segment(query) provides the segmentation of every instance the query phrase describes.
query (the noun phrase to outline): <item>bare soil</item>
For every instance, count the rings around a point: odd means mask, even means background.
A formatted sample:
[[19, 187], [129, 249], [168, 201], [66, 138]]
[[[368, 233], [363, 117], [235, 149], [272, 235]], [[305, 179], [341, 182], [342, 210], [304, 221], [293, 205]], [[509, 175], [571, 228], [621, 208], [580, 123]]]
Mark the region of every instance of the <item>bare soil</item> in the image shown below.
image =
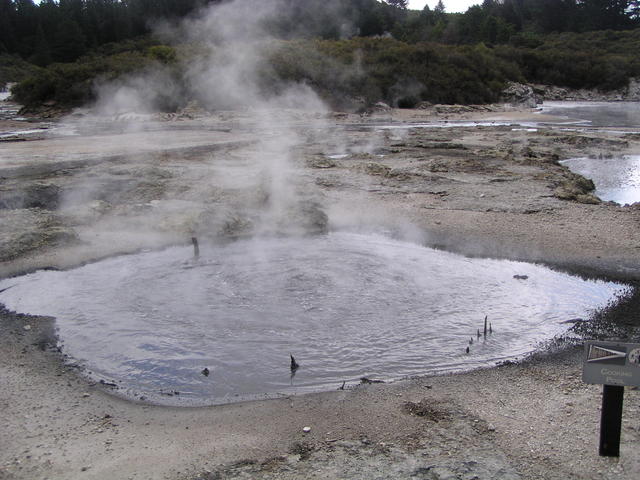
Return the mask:
[[[74, 363], [57, 352], [53, 319], [18, 315], [0, 310], [0, 379], [0, 479], [134, 478], [139, 479], [296, 478], [553, 479], [635, 478], [640, 470], [640, 399], [636, 390], [627, 388], [620, 459], [598, 457], [600, 387], [582, 384], [580, 347], [569, 346], [538, 354], [523, 362], [456, 375], [415, 378], [389, 384], [367, 384], [330, 392], [203, 408], [180, 408], [149, 405], [122, 398], [108, 385], [90, 383]], [[418, 111], [382, 111], [366, 117], [340, 114], [295, 117], [299, 141], [293, 146], [297, 187], [326, 210], [330, 228], [384, 228], [399, 235], [466, 254], [540, 262], [577, 273], [634, 282], [640, 281], [640, 209], [599, 202], [558, 160], [578, 156], [640, 154], [640, 137], [632, 131], [595, 129], [571, 131], [542, 127], [533, 132], [508, 125], [382, 130], [373, 125], [441, 120], [540, 120], [541, 116], [497, 107], [488, 109], [441, 107]], [[0, 143], [0, 278], [40, 268], [66, 268], [106, 256], [189, 241], [192, 236], [218, 238], [250, 233], [253, 211], [266, 197], [241, 180], [262, 152], [260, 138], [273, 133], [256, 131], [240, 113], [227, 112], [205, 118], [166, 122], [153, 131], [120, 133], [108, 129], [72, 139], [48, 138]], [[327, 157], [327, 144], [334, 145], [335, 156]]]

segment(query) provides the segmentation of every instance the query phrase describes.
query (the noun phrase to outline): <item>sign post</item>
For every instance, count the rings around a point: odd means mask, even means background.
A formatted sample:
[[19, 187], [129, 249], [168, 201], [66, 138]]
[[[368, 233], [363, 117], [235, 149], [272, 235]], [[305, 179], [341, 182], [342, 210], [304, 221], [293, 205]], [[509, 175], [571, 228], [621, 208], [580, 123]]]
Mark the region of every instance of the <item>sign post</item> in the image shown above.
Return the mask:
[[618, 386], [604, 385], [603, 389], [599, 453], [600, 456], [611, 456], [618, 457], [620, 444], [623, 403], [624, 387]]
[[599, 454], [603, 456], [619, 456], [623, 404], [624, 386], [640, 386], [640, 344], [591, 341], [586, 341], [585, 345], [583, 369], [583, 381], [586, 383], [603, 385], [602, 409], [601, 416]]

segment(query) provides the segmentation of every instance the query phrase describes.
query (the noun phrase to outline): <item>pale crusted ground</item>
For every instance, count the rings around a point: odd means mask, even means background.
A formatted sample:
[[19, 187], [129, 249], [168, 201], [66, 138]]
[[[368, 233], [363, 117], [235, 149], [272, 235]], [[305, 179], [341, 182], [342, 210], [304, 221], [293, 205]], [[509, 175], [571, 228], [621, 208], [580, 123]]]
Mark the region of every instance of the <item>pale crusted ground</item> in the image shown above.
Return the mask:
[[[119, 478], [520, 478], [634, 478], [640, 468], [640, 431], [635, 420], [640, 408], [639, 392], [627, 390], [621, 459], [615, 460], [597, 457], [600, 388], [581, 383], [579, 352], [572, 350], [524, 363], [457, 375], [409, 380], [388, 385], [367, 385], [348, 390], [207, 408], [185, 409], [142, 405], [118, 398], [87, 382], [46, 347], [52, 336], [50, 321], [2, 313], [1, 388], [0, 478], [32, 479]], [[380, 131], [369, 128], [372, 123], [423, 121], [437, 117], [514, 119], [523, 112], [453, 112], [444, 111], [386, 111], [369, 117], [296, 118], [296, 122], [308, 121], [293, 149], [292, 161], [298, 168], [295, 184], [326, 210], [331, 228], [385, 228], [405, 237], [469, 254], [545, 262], [576, 271], [628, 280], [640, 279], [639, 208], [561, 200], [553, 194], [572, 177], [555, 162], [560, 157], [640, 153], [640, 140], [636, 134], [604, 132], [515, 131], [509, 126]], [[57, 209], [7, 207], [0, 211], [1, 276], [42, 267], [64, 267], [113, 254], [189, 240], [191, 234], [212, 237], [241, 231], [264, 192], [250, 191], [241, 180], [252, 160], [264, 153], [258, 133], [244, 129], [241, 122], [228, 115], [197, 121], [175, 122], [160, 141], [120, 143], [123, 137], [106, 133], [82, 143], [47, 140], [0, 144], [0, 199], [16, 203], [16, 192], [28, 192], [27, 204], [53, 194]], [[330, 153], [347, 155], [327, 159]]]

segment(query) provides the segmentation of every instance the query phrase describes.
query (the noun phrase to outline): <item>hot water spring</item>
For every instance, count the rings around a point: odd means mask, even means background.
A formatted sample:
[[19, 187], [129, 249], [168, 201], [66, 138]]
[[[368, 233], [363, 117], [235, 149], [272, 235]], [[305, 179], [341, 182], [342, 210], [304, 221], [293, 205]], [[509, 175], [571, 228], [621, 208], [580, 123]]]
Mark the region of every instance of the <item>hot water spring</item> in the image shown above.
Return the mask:
[[[200, 257], [194, 259], [192, 247], [178, 247], [111, 258], [67, 271], [42, 271], [0, 282], [0, 302], [18, 312], [54, 316], [64, 351], [99, 379], [117, 383], [123, 392], [164, 403], [211, 404], [265, 395], [333, 389], [364, 377], [389, 380], [420, 374], [465, 370], [493, 364], [531, 352], [541, 343], [565, 332], [572, 325], [562, 322], [579, 317], [587, 318], [592, 310], [601, 307], [627, 287], [602, 281], [588, 281], [533, 264], [490, 259], [474, 259], [377, 234], [334, 232], [326, 235], [284, 238], [253, 238], [220, 245], [203, 244]], [[494, 333], [480, 339], [476, 338], [486, 314]], [[289, 366], [291, 353], [301, 366], [292, 377]]]

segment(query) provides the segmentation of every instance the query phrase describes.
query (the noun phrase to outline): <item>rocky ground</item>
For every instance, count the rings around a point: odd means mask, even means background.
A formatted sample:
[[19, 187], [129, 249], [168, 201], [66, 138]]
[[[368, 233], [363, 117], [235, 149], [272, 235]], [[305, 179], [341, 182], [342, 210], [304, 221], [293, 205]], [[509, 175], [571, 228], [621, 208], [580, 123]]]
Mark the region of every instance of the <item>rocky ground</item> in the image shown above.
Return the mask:
[[[75, 121], [83, 136], [14, 138], [0, 143], [0, 276], [7, 277], [38, 268], [65, 268], [110, 255], [190, 241], [191, 236], [210, 239], [253, 234], [266, 226], [285, 234], [324, 228], [379, 229], [461, 253], [541, 262], [579, 273], [634, 282], [640, 280], [640, 208], [603, 203], [591, 193], [592, 185], [557, 162], [565, 157], [640, 154], [640, 136], [632, 130], [523, 128], [509, 124], [518, 120], [554, 120], [504, 107], [430, 106], [422, 110], [402, 111], [381, 108], [366, 115], [280, 112], [265, 124], [248, 112], [227, 112], [199, 118], [154, 119], [142, 129], [119, 123], [99, 123], [86, 117]], [[571, 347], [521, 363], [459, 375], [418, 378], [390, 384], [375, 384], [317, 394], [197, 409], [171, 408], [134, 403], [112, 394], [108, 385], [92, 384], [73, 366], [60, 361], [50, 319], [27, 317], [2, 311], [0, 327], [4, 341], [0, 347], [0, 404], [3, 429], [0, 435], [0, 478], [428, 478], [633, 478], [640, 469], [640, 432], [634, 419], [640, 408], [638, 392], [627, 388], [621, 459], [597, 457], [600, 388], [580, 382], [580, 350]], [[404, 129], [409, 122], [436, 121], [493, 120], [494, 125]]]

